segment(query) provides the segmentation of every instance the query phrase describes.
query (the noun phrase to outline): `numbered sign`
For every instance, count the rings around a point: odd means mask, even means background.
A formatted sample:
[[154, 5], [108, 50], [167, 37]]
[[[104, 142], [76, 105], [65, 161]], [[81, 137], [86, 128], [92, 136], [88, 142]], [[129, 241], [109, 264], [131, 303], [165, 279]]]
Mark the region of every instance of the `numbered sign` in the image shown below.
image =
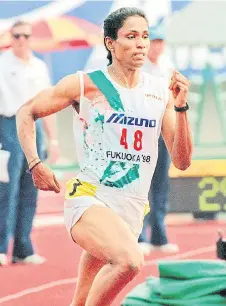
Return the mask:
[[[208, 212], [215, 212], [219, 211], [224, 210], [226, 211], [226, 177], [222, 178], [209, 177], [205, 177], [200, 180], [200, 181], [198, 185], [198, 188], [202, 190], [201, 194], [199, 196], [199, 202], [198, 200], [200, 212], [201, 211]], [[224, 203], [219, 201], [219, 200], [220, 195], [224, 199]]]
[[207, 177], [171, 178], [170, 181], [170, 189], [169, 202], [170, 210], [174, 212], [215, 212], [226, 211], [226, 177], [222, 177], [206, 176]]

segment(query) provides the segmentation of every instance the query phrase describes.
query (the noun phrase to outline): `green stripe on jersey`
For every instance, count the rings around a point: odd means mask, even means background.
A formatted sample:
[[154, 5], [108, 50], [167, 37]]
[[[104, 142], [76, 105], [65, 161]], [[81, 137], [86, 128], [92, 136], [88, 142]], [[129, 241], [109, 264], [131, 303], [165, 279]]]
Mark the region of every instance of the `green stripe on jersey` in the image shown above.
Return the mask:
[[93, 82], [103, 94], [106, 98], [112, 108], [117, 111], [124, 111], [124, 107], [119, 94], [115, 87], [113, 85], [107, 78], [101, 70], [98, 70], [87, 74], [89, 75], [89, 76]]
[[[131, 169], [126, 169], [126, 162], [111, 161], [105, 170], [103, 175], [100, 180], [100, 183], [105, 184], [103, 185], [119, 188], [123, 188], [124, 186], [129, 184], [135, 180], [139, 178], [139, 164], [132, 164]], [[100, 69], [91, 73], [87, 73], [93, 82], [106, 98], [110, 105], [115, 111], [124, 112], [124, 107], [120, 97], [119, 93], [113, 85]], [[118, 172], [122, 172], [122, 177], [114, 181], [110, 181], [108, 180]]]

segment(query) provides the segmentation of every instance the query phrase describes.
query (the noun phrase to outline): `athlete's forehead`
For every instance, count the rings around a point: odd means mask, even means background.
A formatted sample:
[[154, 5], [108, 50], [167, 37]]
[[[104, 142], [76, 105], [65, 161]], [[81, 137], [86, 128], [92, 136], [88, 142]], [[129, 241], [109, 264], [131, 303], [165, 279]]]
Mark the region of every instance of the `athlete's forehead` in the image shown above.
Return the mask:
[[148, 25], [147, 20], [140, 16], [135, 15], [137, 16], [132, 16], [127, 18], [122, 27], [120, 29], [119, 28], [118, 35], [123, 35], [123, 34], [131, 32], [136, 33], [144, 33], [144, 32], [148, 33]]

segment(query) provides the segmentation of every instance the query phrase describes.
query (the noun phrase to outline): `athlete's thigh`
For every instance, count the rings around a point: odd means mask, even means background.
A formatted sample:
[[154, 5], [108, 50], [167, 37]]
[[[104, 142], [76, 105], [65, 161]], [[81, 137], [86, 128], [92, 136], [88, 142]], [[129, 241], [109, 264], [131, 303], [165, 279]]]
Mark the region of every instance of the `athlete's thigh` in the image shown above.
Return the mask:
[[73, 227], [71, 231], [71, 234], [74, 240], [84, 249], [92, 255], [96, 257], [101, 260], [108, 262], [114, 259], [120, 260], [120, 256], [140, 256], [140, 251], [138, 246], [137, 239], [131, 231], [128, 226], [113, 210], [109, 208], [96, 205], [93, 205], [86, 210], [80, 219]]

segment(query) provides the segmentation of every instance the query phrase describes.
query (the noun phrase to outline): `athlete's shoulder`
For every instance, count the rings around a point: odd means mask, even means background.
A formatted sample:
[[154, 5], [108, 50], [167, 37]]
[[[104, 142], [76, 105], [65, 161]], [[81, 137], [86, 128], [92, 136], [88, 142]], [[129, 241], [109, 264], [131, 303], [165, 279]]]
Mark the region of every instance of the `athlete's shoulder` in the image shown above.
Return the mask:
[[96, 82], [96, 81], [101, 82], [101, 81], [103, 82], [107, 79], [108, 79], [106, 72], [106, 70], [102, 69], [91, 69], [82, 72], [83, 74], [83, 78], [85, 85], [89, 87], [89, 86], [93, 87]]
[[88, 74], [97, 72], [101, 71], [102, 72], [105, 70], [103, 69], [88, 69], [82, 72], [85, 74]]
[[86, 69], [88, 70], [78, 71], [77, 72], [80, 76], [81, 77], [83, 78], [85, 83], [90, 82], [90, 78], [92, 78], [94, 74], [95, 75], [100, 75], [100, 74], [104, 75], [104, 71], [101, 69]]

